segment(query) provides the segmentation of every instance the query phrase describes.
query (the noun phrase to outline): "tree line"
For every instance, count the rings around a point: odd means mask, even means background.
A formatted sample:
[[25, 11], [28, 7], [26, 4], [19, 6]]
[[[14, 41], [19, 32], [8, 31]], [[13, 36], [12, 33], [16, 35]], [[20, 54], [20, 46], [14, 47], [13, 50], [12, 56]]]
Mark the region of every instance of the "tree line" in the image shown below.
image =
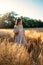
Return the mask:
[[[16, 20], [18, 18], [18, 14], [14, 13], [16, 12], [10, 11], [12, 12], [9, 12], [3, 15], [0, 15], [0, 28], [13, 28]], [[23, 27], [26, 28], [42, 28], [43, 26], [43, 21], [35, 19], [30, 19], [32, 18], [20, 16], [19, 18], [21, 18], [23, 22]]]

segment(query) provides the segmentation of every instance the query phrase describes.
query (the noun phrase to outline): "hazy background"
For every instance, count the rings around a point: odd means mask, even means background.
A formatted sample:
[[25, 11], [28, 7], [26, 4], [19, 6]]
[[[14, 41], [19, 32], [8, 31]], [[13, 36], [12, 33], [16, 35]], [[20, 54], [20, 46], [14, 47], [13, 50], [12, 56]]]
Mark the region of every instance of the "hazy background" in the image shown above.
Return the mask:
[[35, 19], [39, 19], [43, 20], [43, 0], [0, 0], [0, 14], [3, 14], [7, 12], [14, 11], [20, 15], [29, 17]]

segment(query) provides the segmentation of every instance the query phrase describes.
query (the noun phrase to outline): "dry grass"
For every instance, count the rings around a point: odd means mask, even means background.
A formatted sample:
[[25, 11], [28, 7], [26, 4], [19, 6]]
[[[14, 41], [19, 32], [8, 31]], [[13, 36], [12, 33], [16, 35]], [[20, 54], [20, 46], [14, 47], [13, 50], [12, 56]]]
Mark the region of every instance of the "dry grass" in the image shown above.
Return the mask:
[[3, 31], [1, 28], [0, 33], [0, 65], [43, 65], [43, 32], [38, 32], [34, 30], [29, 31], [31, 30], [25, 30], [25, 34], [27, 39], [28, 44], [28, 48], [27, 46], [28, 50], [23, 46], [19, 45], [18, 46], [15, 42], [14, 44], [14, 35], [13, 30], [7, 30], [3, 29]]
[[8, 43], [10, 42], [6, 41], [6, 38], [0, 45], [0, 65], [29, 65], [29, 61], [28, 63], [29, 59], [29, 58], [26, 48], [24, 48], [24, 46], [19, 45], [12, 43]]

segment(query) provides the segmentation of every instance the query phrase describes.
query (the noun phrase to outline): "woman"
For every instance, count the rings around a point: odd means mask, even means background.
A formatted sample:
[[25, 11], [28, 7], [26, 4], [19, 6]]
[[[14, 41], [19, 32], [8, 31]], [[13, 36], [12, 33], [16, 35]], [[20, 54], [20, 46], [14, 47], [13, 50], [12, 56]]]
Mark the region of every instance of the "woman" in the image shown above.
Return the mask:
[[15, 39], [15, 43], [21, 44], [27, 47], [27, 43], [24, 30], [23, 28], [22, 21], [21, 19], [17, 19], [16, 23], [14, 27]]

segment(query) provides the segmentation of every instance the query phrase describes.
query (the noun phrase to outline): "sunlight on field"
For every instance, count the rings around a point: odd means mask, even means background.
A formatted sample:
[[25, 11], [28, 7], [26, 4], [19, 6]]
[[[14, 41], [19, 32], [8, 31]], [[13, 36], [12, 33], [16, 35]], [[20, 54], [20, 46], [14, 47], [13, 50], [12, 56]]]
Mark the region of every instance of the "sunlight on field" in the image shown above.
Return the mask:
[[4, 29], [0, 29], [0, 32], [4, 32], [10, 34], [12, 37], [14, 34], [12, 29], [6, 29], [8, 30]]
[[[25, 33], [26, 37], [36, 38], [41, 37], [41, 38], [43, 42], [43, 32], [38, 32], [35, 30], [30, 30], [32, 31], [28, 30], [25, 30]], [[6, 29], [8, 30], [4, 29], [0, 29], [0, 32], [4, 32], [8, 33], [12, 38], [14, 35], [13, 29]]]
[[33, 30], [29, 31], [31, 30], [27, 30], [26, 29], [25, 34], [27, 37], [35, 38], [38, 39], [36, 38], [41, 37], [42, 42], [43, 40], [43, 32], [38, 32], [35, 30]]
[[0, 65], [43, 65], [43, 32], [39, 32], [35, 30], [25, 30], [25, 33], [27, 41], [27, 45], [28, 45], [26, 50], [26, 47], [22, 46], [23, 45], [18, 45], [15, 43], [14, 42], [14, 34], [13, 29], [0, 29]]

